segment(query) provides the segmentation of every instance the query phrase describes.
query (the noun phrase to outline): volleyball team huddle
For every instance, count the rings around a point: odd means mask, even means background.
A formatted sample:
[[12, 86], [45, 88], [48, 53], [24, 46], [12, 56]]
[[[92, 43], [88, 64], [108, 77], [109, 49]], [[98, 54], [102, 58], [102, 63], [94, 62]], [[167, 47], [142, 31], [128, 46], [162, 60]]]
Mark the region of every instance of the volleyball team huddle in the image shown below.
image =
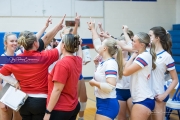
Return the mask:
[[[132, 31], [124, 24], [120, 38], [115, 38], [103, 30], [101, 22], [96, 29], [95, 22], [91, 20], [87, 24], [89, 29], [92, 34], [92, 39], [95, 51], [97, 52], [97, 56], [94, 59], [95, 69], [93, 79], [88, 82], [95, 89], [94, 93], [96, 97], [96, 111], [95, 120], [113, 120], [117, 118], [119, 120], [164, 120], [165, 112], [165, 106], [169, 96], [169, 93], [174, 89], [178, 82], [178, 79], [172, 54], [171, 49], [172, 44], [170, 35], [163, 27], [157, 26], [150, 29], [148, 33], [140, 32], [134, 35]], [[1, 65], [0, 74], [4, 76], [14, 77], [16, 80], [13, 85], [28, 94], [28, 98], [18, 112], [13, 111], [4, 104], [0, 103], [0, 112], [1, 120], [68, 120], [75, 120], [79, 112], [79, 116], [78, 120], [83, 120], [84, 112], [86, 106], [87, 96], [85, 102], [77, 101], [82, 91], [85, 91], [85, 87], [82, 75], [83, 56], [81, 47], [82, 41], [77, 32], [80, 20], [80, 16], [76, 14], [75, 19], [75, 26], [73, 29], [64, 26], [63, 24], [66, 14], [61, 20], [53, 29], [48, 32], [41, 38], [42, 35], [51, 22], [51, 17], [49, 17], [44, 27], [39, 32], [35, 34], [29, 31], [25, 31], [21, 32], [18, 38], [12, 33], [5, 33], [4, 40], [5, 51], [1, 56], [24, 56], [43, 57], [45, 63], [41, 64], [5, 64]], [[61, 41], [55, 46], [51, 45], [51, 49], [45, 49], [50, 43], [59, 31], [61, 31]], [[172, 81], [169, 87], [165, 89], [165, 74], [170, 74]], [[1, 88], [9, 81], [2, 80]], [[81, 80], [83, 81], [82, 89], [79, 87]], [[101, 32], [99, 34], [97, 29]]]

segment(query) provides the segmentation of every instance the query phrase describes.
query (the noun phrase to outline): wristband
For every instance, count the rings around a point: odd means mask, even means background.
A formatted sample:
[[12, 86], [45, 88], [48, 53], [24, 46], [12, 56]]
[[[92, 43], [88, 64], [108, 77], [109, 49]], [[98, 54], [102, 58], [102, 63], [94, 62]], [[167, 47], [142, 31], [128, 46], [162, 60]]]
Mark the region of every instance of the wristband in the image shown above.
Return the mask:
[[45, 113], [50, 114], [52, 113], [50, 111], [46, 109], [45, 112]]

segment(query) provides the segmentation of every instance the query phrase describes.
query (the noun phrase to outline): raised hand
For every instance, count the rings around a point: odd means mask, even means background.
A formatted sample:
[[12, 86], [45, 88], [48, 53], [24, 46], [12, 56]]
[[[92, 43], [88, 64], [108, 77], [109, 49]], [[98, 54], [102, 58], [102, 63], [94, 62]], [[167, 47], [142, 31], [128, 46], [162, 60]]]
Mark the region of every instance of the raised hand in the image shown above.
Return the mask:
[[110, 38], [111, 37], [108, 33], [107, 35], [107, 32], [100, 32], [99, 36], [102, 37], [106, 38]]
[[79, 25], [81, 16], [76, 13], [75, 20], [75, 24], [78, 25]]
[[88, 29], [91, 30], [95, 30], [95, 19], [93, 23], [90, 16], [90, 22], [87, 22], [88, 26]]
[[132, 59], [133, 57], [133, 59], [137, 57], [138, 53], [139, 52], [134, 52], [131, 57]]
[[77, 34], [78, 27], [80, 23], [80, 20], [81, 16], [76, 13], [75, 20], [75, 26], [72, 32], [72, 34], [75, 34], [73, 35]]
[[61, 20], [58, 26], [58, 30], [60, 30], [64, 27], [63, 23], [66, 16], [66, 13]]
[[99, 22], [98, 25], [99, 28], [102, 28], [102, 23]]
[[123, 25], [122, 29], [124, 30], [122, 31], [127, 33], [129, 29], [127, 25]]
[[46, 22], [45, 26], [48, 27], [50, 23], [51, 25], [52, 23], [52, 19], [50, 15]]

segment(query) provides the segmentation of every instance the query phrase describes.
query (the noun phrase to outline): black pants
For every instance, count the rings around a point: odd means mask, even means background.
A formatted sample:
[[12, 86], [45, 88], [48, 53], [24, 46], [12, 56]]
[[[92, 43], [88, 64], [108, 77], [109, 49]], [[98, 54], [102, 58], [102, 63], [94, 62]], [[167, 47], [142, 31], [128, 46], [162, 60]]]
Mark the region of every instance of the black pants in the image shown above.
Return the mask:
[[76, 107], [73, 111], [61, 111], [53, 110], [51, 114], [50, 120], [76, 120], [76, 117], [79, 112], [80, 108], [80, 106], [79, 101]]
[[46, 98], [38, 98], [28, 97], [26, 101], [25, 100], [25, 104], [21, 107], [19, 111], [21, 116], [22, 116], [22, 120], [43, 120], [45, 114], [46, 106]]

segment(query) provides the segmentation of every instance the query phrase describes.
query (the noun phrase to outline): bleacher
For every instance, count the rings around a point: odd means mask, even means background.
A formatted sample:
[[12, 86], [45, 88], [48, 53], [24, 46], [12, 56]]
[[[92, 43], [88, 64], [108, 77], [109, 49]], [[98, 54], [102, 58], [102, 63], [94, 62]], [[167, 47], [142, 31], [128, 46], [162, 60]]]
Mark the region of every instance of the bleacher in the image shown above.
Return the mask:
[[172, 51], [173, 57], [175, 61], [175, 64], [178, 75], [179, 81], [180, 79], [180, 24], [174, 24], [173, 27], [174, 28], [170, 31], [168, 32], [171, 34], [172, 40]]
[[[172, 57], [174, 58], [176, 70], [178, 75], [179, 81], [180, 84], [180, 24], [174, 24], [173, 27], [174, 28], [170, 31], [168, 32], [171, 34], [172, 40], [172, 52], [173, 56]], [[179, 100], [175, 97], [178, 96], [179, 87], [177, 87], [176, 91], [175, 91], [173, 96], [172, 99], [174, 101], [169, 100], [168, 101], [166, 105], [166, 120], [170, 120], [172, 116], [170, 117], [171, 112], [174, 111], [173, 114], [179, 116], [179, 120], [180, 118], [180, 113], [179, 113], [180, 111], [176, 113], [175, 113], [178, 109], [179, 111], [179, 109], [176, 104], [178, 104], [173, 102], [176, 101], [177, 101]], [[177, 107], [174, 107], [175, 106]]]

